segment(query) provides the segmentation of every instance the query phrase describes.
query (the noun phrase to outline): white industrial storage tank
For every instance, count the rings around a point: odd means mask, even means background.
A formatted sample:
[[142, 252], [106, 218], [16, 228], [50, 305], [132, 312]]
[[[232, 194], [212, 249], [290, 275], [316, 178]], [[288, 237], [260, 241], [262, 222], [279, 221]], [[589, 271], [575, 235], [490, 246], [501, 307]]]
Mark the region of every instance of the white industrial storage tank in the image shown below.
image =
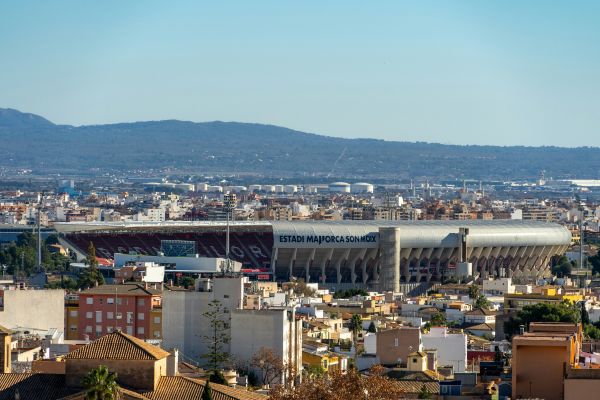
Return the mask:
[[278, 193], [283, 193], [284, 191], [284, 186], [282, 185], [275, 185], [275, 189], [274, 191]]
[[361, 182], [357, 183], [355, 183], [351, 185], [351, 189], [352, 193], [373, 193], [374, 189], [374, 185], [369, 183]]
[[248, 190], [251, 192], [257, 192], [262, 190], [262, 186], [257, 184], [253, 184], [248, 186]]
[[298, 187], [295, 185], [288, 185], [284, 186], [284, 192], [290, 194], [296, 193], [298, 191]]
[[343, 182], [334, 182], [330, 184], [329, 185], [329, 192], [346, 193], [350, 193], [351, 186], [349, 183]]

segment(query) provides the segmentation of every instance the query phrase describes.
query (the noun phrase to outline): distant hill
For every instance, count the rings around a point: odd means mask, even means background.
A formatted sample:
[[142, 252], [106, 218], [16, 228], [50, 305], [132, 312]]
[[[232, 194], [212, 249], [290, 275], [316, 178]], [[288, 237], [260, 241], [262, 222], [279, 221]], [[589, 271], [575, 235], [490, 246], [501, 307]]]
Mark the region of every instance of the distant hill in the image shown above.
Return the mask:
[[121, 170], [173, 168], [204, 173], [217, 171], [242, 172], [292, 176], [333, 174], [350, 178], [400, 178], [421, 177], [489, 179], [536, 178], [542, 169], [555, 178], [577, 177], [584, 178], [597, 178], [600, 173], [600, 148], [465, 146], [363, 139], [346, 139], [300, 132], [278, 126], [220, 121], [198, 123], [173, 120], [82, 126], [56, 125], [42, 117], [9, 109], [0, 109], [0, 166], [32, 168], [38, 172], [51, 171]]

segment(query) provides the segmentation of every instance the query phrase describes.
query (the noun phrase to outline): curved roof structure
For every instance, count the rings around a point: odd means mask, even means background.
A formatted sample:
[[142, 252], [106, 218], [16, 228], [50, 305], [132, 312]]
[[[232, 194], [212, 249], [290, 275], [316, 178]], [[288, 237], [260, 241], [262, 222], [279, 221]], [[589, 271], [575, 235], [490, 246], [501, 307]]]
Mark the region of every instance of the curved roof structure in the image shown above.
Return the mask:
[[[552, 257], [564, 253], [571, 243], [571, 233], [560, 224], [531, 221], [516, 220], [388, 221], [372, 220], [368, 221], [238, 221], [231, 223], [231, 253], [233, 258], [247, 267], [269, 269], [279, 279], [288, 279], [292, 276], [302, 277], [307, 281], [356, 284], [360, 283], [379, 282], [383, 256], [391, 252], [395, 254], [396, 274], [404, 282], [438, 280], [452, 273], [457, 263], [466, 262], [473, 264], [473, 274], [485, 276], [495, 275], [533, 278], [548, 275], [548, 263]], [[65, 241], [83, 253], [90, 241], [94, 242], [98, 255], [109, 259], [114, 252], [157, 255], [164, 240], [194, 241], [200, 257], [223, 257], [225, 253], [225, 222], [202, 222], [170, 221], [161, 223], [133, 222], [56, 223], [55, 227]]]

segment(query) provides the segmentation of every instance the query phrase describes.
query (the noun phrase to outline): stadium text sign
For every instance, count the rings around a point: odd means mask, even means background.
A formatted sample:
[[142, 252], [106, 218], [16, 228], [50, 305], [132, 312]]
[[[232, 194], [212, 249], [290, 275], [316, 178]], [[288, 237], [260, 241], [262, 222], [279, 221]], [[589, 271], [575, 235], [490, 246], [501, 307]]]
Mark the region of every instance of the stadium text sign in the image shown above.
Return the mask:
[[358, 247], [369, 247], [377, 245], [377, 233], [370, 233], [363, 235], [277, 235], [278, 244], [283, 245], [280, 247], [321, 247], [350, 247], [358, 245]]

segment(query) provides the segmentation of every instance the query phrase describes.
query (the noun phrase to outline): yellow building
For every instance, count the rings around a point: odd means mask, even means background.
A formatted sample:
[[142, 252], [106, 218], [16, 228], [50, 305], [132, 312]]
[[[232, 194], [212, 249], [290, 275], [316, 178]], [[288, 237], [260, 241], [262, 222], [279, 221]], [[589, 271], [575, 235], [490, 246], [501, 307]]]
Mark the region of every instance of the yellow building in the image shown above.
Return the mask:
[[577, 302], [581, 301], [584, 299], [583, 295], [575, 291], [563, 293], [558, 293], [558, 289], [554, 287], [543, 287], [539, 293], [530, 293], [526, 294], [522, 293], [505, 294], [504, 299], [504, 313], [507, 314], [522, 310], [525, 306], [543, 303], [547, 304], [560, 303], [564, 301]]
[[79, 298], [78, 294], [68, 294], [65, 298], [65, 338], [68, 340], [75, 340], [79, 339], [78, 324], [79, 302]]
[[302, 355], [302, 363], [305, 369], [308, 367], [316, 367], [320, 366], [325, 372], [345, 370], [346, 369], [341, 369], [340, 361], [340, 357], [333, 353], [326, 352], [322, 353], [314, 352], [303, 350]]
[[303, 341], [302, 362], [305, 369], [312, 367], [321, 367], [324, 372], [337, 371], [346, 372], [348, 362], [346, 357], [330, 352], [327, 345], [323, 343], [305, 338]]

